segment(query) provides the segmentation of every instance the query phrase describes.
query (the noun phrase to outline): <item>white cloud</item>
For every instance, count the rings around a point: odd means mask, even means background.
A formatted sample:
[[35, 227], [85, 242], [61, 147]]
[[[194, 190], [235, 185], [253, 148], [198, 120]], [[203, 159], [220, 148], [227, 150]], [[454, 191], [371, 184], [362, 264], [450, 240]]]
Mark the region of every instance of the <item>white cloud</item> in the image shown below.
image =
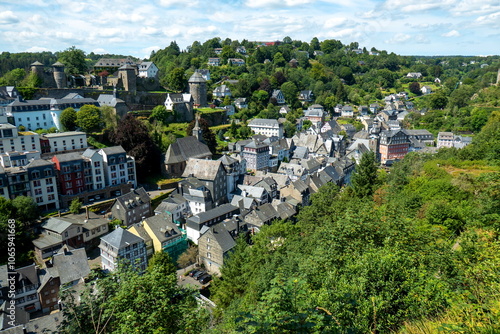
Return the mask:
[[398, 33], [390, 39], [385, 41], [386, 43], [391, 44], [395, 44], [402, 43], [406, 42], [411, 39], [411, 36], [407, 34], [402, 33]]
[[30, 48], [25, 50], [25, 52], [43, 52], [50, 51], [50, 50], [44, 47], [34, 46], [30, 47]]
[[448, 32], [441, 35], [441, 36], [446, 37], [458, 37], [462, 35], [456, 30], [452, 30]]
[[92, 52], [96, 54], [105, 54], [109, 52], [102, 48], [95, 48], [97, 49], [93, 49]]
[[346, 24], [348, 20], [344, 17], [333, 17], [335, 18], [328, 19], [324, 24], [324, 28], [329, 29], [335, 27], [341, 26]]
[[160, 30], [156, 28], [149, 26], [145, 26], [147, 27], [143, 27], [140, 29], [140, 33], [144, 35], [158, 35], [160, 32]]
[[123, 30], [119, 28], [105, 28], [98, 31], [98, 35], [101, 37], [109, 38], [113, 37], [117, 37], [120, 36], [123, 32]]
[[475, 21], [475, 23], [483, 25], [489, 25], [492, 27], [498, 27], [500, 24], [500, 11], [496, 12], [491, 14], [478, 17]]
[[4, 12], [0, 12], [0, 24], [13, 24], [19, 22], [19, 18], [11, 11], [6, 11]]
[[144, 48], [140, 50], [140, 54], [144, 55], [141, 57], [144, 59], [151, 57], [150, 56], [152, 51], [156, 51], [155, 52], [161, 49], [161, 47], [157, 46], [149, 46], [151, 47]]
[[160, 0], [160, 5], [164, 7], [180, 6], [187, 7], [198, 7], [199, 5], [199, 1], [197, 0], [186, 1], [182, 0]]
[[290, 7], [303, 5], [315, 2], [315, 0], [261, 0], [247, 0], [245, 3], [246, 6], [252, 8], [256, 8], [277, 7], [281, 7], [284, 5]]

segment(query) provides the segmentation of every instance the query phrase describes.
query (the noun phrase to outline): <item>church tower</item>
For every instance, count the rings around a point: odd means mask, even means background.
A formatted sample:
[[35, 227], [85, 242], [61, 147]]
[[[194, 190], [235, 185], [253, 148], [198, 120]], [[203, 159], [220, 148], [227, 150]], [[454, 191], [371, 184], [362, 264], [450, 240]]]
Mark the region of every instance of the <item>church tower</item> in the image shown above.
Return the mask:
[[188, 81], [190, 94], [192, 95], [194, 102], [194, 107], [207, 107], [207, 90], [206, 81], [203, 77], [199, 72], [195, 72]]
[[199, 125], [199, 121], [200, 115], [197, 113], [195, 116], [195, 125], [192, 131], [192, 135], [200, 142], [204, 142], [203, 137], [203, 131]]

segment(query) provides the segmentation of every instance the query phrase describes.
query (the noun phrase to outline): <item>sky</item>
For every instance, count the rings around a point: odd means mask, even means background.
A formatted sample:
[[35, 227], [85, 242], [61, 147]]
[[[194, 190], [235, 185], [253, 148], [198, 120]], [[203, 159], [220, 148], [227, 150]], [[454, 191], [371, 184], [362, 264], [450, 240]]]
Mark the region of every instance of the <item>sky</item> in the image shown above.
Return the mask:
[[500, 0], [271, 0], [34, 0], [0, 0], [0, 51], [19, 52], [63, 51], [73, 45], [87, 53], [132, 55], [139, 58], [148, 58], [152, 50], [164, 49], [174, 40], [183, 50], [195, 41], [203, 42], [213, 37], [228, 38], [233, 40], [266, 41], [281, 40], [285, 37], [308, 42], [315, 36], [321, 41], [327, 39], [336, 39], [345, 44], [356, 42], [369, 50], [373, 47], [402, 55], [500, 55]]

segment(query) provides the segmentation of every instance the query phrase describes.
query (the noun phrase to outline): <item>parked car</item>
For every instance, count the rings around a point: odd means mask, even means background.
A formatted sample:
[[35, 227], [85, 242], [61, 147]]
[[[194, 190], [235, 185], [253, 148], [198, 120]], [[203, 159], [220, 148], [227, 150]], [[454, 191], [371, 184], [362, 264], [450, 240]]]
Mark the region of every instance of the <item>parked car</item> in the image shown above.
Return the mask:
[[203, 275], [207, 273], [206, 272], [202, 270], [199, 271], [193, 275], [193, 278], [197, 280]]
[[199, 269], [194, 269], [190, 271], [188, 275], [191, 277], [195, 276], [193, 275], [200, 271], [200, 269]]
[[211, 275], [207, 274], [205, 275], [203, 275], [199, 280], [199, 281], [201, 284], [205, 284], [211, 281], [212, 277]]

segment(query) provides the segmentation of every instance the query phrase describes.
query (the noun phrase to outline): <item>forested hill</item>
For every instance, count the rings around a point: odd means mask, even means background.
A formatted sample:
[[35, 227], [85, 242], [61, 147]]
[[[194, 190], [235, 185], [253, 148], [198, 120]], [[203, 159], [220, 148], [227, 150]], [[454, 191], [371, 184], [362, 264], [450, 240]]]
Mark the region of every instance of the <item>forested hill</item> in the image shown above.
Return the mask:
[[500, 331], [499, 311], [500, 265], [500, 112], [494, 112], [471, 146], [461, 150], [441, 150], [435, 155], [410, 153], [388, 173], [379, 172], [374, 183], [367, 182], [375, 170], [362, 161], [351, 188], [339, 189], [332, 185], [323, 187], [312, 199], [312, 205], [301, 210], [296, 224], [289, 222], [275, 222], [253, 237], [253, 246], [246, 246], [242, 239], [222, 270], [223, 278], [216, 280], [212, 288], [212, 298], [219, 306], [217, 332], [276, 333], [495, 333]]

